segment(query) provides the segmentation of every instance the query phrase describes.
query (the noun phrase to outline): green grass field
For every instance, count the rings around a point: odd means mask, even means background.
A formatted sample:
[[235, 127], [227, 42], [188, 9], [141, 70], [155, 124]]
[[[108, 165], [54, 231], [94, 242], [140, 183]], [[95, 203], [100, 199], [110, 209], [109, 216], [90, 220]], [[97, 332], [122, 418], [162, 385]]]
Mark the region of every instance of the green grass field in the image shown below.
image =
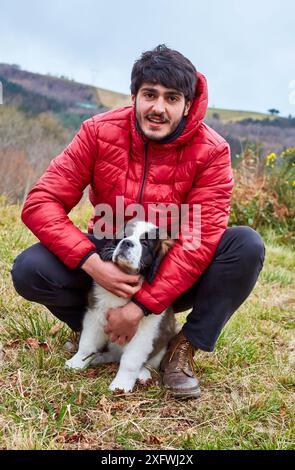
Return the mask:
[[[64, 370], [64, 363], [69, 354], [63, 347], [69, 332], [41, 306], [26, 301], [17, 295], [13, 288], [9, 271], [14, 258], [19, 252], [34, 242], [34, 238], [20, 222], [20, 208], [2, 203], [0, 207], [0, 261], [1, 265], [0, 330], [0, 395], [0, 449], [248, 449], [294, 449], [294, 376], [295, 354], [294, 328], [295, 298], [295, 255], [290, 248], [278, 245], [273, 234], [265, 235], [267, 248], [266, 263], [255, 290], [224, 329], [214, 353], [197, 352], [195, 357], [197, 373], [201, 383], [202, 395], [200, 399], [178, 402], [162, 389], [155, 374], [153, 383], [148, 389], [137, 387], [133, 393], [125, 395], [112, 395], [108, 388], [117, 367], [112, 364], [79, 372]], [[89, 210], [80, 207], [73, 212], [73, 220], [84, 230]]]
[[230, 110], [228, 109], [211, 108], [209, 107], [206, 114], [206, 119], [211, 118], [214, 113], [218, 114], [221, 121], [226, 122], [232, 121], [234, 122], [239, 121], [250, 118], [259, 120], [268, 119], [273, 120], [275, 116], [272, 116], [266, 113], [262, 113], [251, 111]]

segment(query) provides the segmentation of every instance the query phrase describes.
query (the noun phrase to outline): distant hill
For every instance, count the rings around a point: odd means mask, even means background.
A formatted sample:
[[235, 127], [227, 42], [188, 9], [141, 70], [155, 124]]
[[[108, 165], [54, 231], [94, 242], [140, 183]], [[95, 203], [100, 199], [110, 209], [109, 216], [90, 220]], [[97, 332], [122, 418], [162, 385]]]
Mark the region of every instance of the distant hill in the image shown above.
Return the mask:
[[[21, 70], [19, 66], [1, 63], [0, 68], [0, 80], [3, 85], [4, 104], [8, 107], [13, 107], [30, 117], [37, 117], [43, 113], [51, 113], [64, 130], [68, 130], [72, 134], [78, 130], [82, 122], [95, 114], [111, 109], [131, 104], [130, 95], [123, 94], [74, 81], [62, 76], [55, 77], [48, 74], [44, 75]], [[255, 112], [212, 108], [208, 108], [206, 116], [206, 122], [226, 139], [230, 145], [233, 159], [242, 153], [246, 146], [254, 144], [261, 154], [271, 151], [279, 151], [284, 148], [295, 146], [295, 117], [283, 118]]]
[[96, 88], [97, 97], [104, 106], [110, 109], [118, 108], [119, 107], [123, 106], [127, 106], [131, 104], [131, 99], [130, 95], [127, 95], [109, 90], [104, 89], [100, 88]]
[[[93, 87], [63, 78], [59, 78], [25, 71], [16, 66], [5, 64], [0, 64], [0, 79], [3, 83], [4, 95], [4, 103], [17, 105], [19, 107], [28, 112], [38, 112], [40, 106], [40, 111], [67, 112], [77, 113], [90, 112], [100, 112], [106, 108], [99, 99], [96, 89]], [[39, 99], [42, 103], [42, 105], [35, 104]]]
[[227, 122], [234, 122], [241, 121], [247, 119], [261, 120], [268, 119], [272, 120], [276, 118], [268, 114], [251, 111], [232, 110], [226, 109], [216, 108], [212, 108], [208, 107], [206, 115], [206, 119], [211, 119], [215, 117], [213, 116], [218, 116], [221, 121], [226, 123]]
[[[50, 111], [61, 113], [86, 113], [93, 114], [101, 112], [107, 109], [111, 109], [131, 104], [131, 100], [129, 95], [124, 94], [100, 88], [70, 80], [65, 77], [56, 77], [49, 75], [45, 75], [21, 70], [19, 66], [0, 63], [0, 79], [3, 83], [5, 104], [13, 104], [27, 111], [35, 112]], [[233, 121], [238, 121], [249, 118], [256, 119], [265, 119], [271, 116], [266, 114], [248, 111], [241, 111], [213, 108], [208, 108], [206, 117], [209, 119], [218, 115], [219, 119], [224, 122]]]

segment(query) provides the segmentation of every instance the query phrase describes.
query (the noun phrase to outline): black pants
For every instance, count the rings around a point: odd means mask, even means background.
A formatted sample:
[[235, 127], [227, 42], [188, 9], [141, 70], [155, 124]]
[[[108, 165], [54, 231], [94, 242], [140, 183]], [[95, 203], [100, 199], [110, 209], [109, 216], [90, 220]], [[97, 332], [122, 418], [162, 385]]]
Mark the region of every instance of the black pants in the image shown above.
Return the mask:
[[[192, 287], [177, 298], [173, 305], [175, 312], [180, 312], [192, 308], [183, 327], [184, 334], [195, 347], [207, 351], [213, 351], [217, 339], [223, 327], [229, 319], [251, 292], [256, 282], [264, 260], [264, 245], [259, 235], [252, 228], [242, 226], [229, 228], [225, 232], [217, 248], [213, 260], [201, 277]], [[70, 270], [53, 254], [39, 242], [18, 255], [14, 262], [11, 273], [15, 289], [24, 298], [44, 305], [58, 318], [69, 325], [75, 331], [80, 331], [87, 300], [87, 294], [92, 284], [92, 278], [81, 269]], [[96, 239], [91, 235], [87, 235], [96, 245], [98, 254], [105, 241]]]

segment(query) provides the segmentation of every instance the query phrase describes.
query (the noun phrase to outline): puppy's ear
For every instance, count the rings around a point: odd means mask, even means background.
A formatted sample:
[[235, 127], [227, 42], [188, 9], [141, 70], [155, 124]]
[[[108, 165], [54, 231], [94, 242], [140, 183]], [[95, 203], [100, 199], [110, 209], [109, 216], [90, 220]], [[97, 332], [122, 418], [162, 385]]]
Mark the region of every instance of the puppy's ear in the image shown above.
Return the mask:
[[110, 240], [107, 240], [107, 241], [99, 253], [100, 257], [103, 261], [112, 261], [112, 257], [116, 246], [116, 243], [114, 239]]
[[155, 250], [155, 255], [152, 263], [149, 269], [145, 278], [148, 283], [151, 284], [155, 276], [161, 262], [163, 258], [172, 246], [173, 244], [173, 240], [171, 239], [166, 239], [164, 240], [159, 240], [157, 246]]

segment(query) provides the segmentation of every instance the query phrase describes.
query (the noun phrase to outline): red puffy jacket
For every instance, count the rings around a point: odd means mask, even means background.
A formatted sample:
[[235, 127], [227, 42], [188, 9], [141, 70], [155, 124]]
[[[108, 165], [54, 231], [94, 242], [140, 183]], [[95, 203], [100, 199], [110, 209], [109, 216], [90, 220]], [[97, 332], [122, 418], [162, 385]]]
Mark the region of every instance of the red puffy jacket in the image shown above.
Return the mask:
[[173, 142], [165, 144], [149, 141], [147, 155], [142, 137], [135, 126], [134, 110], [132, 106], [121, 108], [97, 115], [83, 123], [79, 132], [65, 150], [53, 160], [47, 170], [29, 193], [22, 212], [22, 220], [46, 247], [62, 260], [69, 268], [76, 268], [84, 257], [96, 248], [70, 220], [67, 215], [79, 201], [86, 186], [90, 184], [90, 201], [94, 207], [100, 203], [109, 203], [115, 211], [116, 196], [124, 196], [125, 205], [140, 202], [146, 210], [149, 203], [182, 204], [201, 204], [201, 244], [196, 250], [184, 250], [182, 238], [178, 239], [163, 260], [152, 284], [145, 282], [135, 298], [155, 313], [160, 313], [183, 292], [193, 285], [211, 261], [219, 241], [227, 226], [233, 182], [230, 161], [229, 147], [225, 140], [203, 122], [207, 107], [207, 87], [205, 77], [198, 72], [196, 96], [189, 112], [184, 130]]

